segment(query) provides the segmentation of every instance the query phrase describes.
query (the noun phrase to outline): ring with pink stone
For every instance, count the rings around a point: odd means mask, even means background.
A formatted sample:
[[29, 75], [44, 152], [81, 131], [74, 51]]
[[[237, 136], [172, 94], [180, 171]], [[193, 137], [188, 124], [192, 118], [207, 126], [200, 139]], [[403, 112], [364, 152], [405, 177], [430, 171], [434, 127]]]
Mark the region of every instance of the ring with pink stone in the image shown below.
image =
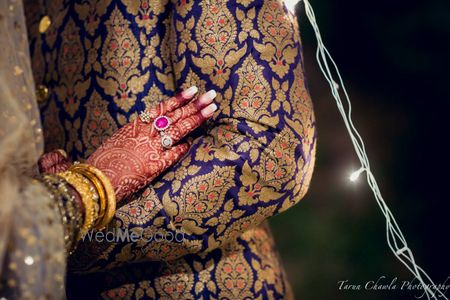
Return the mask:
[[165, 116], [159, 116], [154, 120], [153, 125], [154, 128], [159, 131], [163, 131], [169, 127], [171, 123], [171, 122], [169, 118]]

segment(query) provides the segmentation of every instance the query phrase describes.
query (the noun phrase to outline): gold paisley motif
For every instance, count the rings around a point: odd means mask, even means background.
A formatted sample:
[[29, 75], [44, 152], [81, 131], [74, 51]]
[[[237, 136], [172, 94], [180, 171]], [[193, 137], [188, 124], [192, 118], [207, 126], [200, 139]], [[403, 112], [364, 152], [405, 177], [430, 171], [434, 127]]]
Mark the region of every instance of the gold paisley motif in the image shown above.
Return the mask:
[[135, 294], [136, 300], [143, 299], [141, 298], [147, 297], [145, 298], [156, 299], [155, 290], [152, 286], [150, 281], [148, 280], [146, 280], [144, 281], [139, 282], [139, 286], [136, 290]]
[[195, 285], [195, 293], [198, 299], [201, 295], [205, 290], [214, 294], [216, 294], [217, 290], [217, 286], [212, 277], [213, 272], [216, 265], [213, 259], [211, 259], [203, 264], [202, 261], [194, 261], [193, 263], [194, 269], [199, 279]]
[[282, 280], [285, 278], [283, 267], [281, 265], [280, 259], [275, 248], [275, 243], [267, 222], [264, 222], [262, 226], [257, 227], [244, 233], [241, 237], [244, 241], [247, 241], [252, 252], [258, 259], [251, 258], [251, 264], [257, 275], [257, 279], [255, 283], [255, 292], [258, 293], [267, 284], [273, 285], [277, 294], [284, 294], [284, 286], [288, 284]]
[[113, 96], [113, 99], [117, 106], [127, 112], [132, 108], [136, 101], [136, 94], [142, 92], [146, 83], [149, 78], [149, 72], [141, 74], [137, 67], [140, 62], [140, 47], [130, 27], [130, 21], [126, 20], [118, 8], [115, 8], [112, 12], [109, 19], [105, 24], [107, 28], [108, 33], [103, 46], [101, 57], [102, 64], [106, 71], [103, 78], [97, 75], [97, 81], [107, 95]]
[[236, 15], [237, 19], [241, 22], [241, 30], [238, 37], [241, 43], [245, 40], [250, 36], [251, 38], [258, 39], [260, 38], [260, 35], [258, 31], [254, 29], [254, 21], [256, 14], [256, 10], [254, 7], [251, 9], [249, 9], [247, 13], [246, 13], [238, 8], [236, 10]]
[[117, 126], [108, 110], [108, 102], [102, 99], [98, 92], [94, 91], [90, 99], [85, 103], [86, 111], [86, 115], [84, 119], [82, 131], [82, 137], [85, 148], [85, 157], [87, 157], [91, 154], [107, 139], [117, 130]]
[[157, 199], [156, 194], [153, 188], [147, 187], [138, 199], [135, 200], [126, 205], [123, 206], [116, 211], [115, 216], [116, 219], [120, 219], [123, 227], [127, 228], [130, 224], [135, 225], [141, 225], [151, 221], [162, 208], [161, 202], [155, 200]]
[[219, 234], [220, 235], [225, 230], [232, 219], [237, 219], [241, 217], [245, 214], [245, 210], [237, 209], [235, 206], [233, 199], [226, 201], [223, 210], [219, 216], [210, 218], [206, 223], [206, 225], [215, 227], [218, 235]]
[[134, 289], [135, 291], [135, 284], [133, 283], [129, 283], [131, 284], [126, 284], [116, 288], [107, 291], [102, 293], [101, 295], [102, 299], [109, 299], [113, 300], [124, 299], [133, 299]]
[[[239, 121], [235, 119], [228, 119], [223, 125], [215, 127], [211, 127], [210, 134], [214, 139], [213, 144], [218, 147], [229, 147], [231, 151], [234, 148], [231, 146], [237, 146], [246, 139], [241, 133], [236, 130], [236, 128], [239, 123]], [[229, 159], [232, 160], [238, 159], [231, 152], [229, 158]]]
[[148, 109], [156, 104], [157, 104], [168, 98], [162, 93], [162, 91], [155, 85], [157, 84], [153, 84], [148, 93], [149, 94], [142, 98], [142, 102], [144, 102], [146, 109]]
[[55, 87], [55, 92], [58, 98], [58, 100], [62, 102], [65, 110], [72, 118], [78, 110], [80, 106], [81, 99], [85, 96], [90, 83], [90, 78], [85, 80], [82, 74], [84, 63], [84, 52], [79, 33], [79, 29], [76, 25], [73, 19], [69, 19], [61, 35], [62, 41], [58, 56], [58, 73], [60, 77], [59, 85]]
[[281, 189], [282, 185], [293, 177], [296, 169], [295, 154], [296, 147], [299, 145], [299, 141], [292, 130], [287, 127], [282, 130], [268, 146], [268, 151], [264, 151], [261, 153], [259, 166], [255, 168], [264, 182], [268, 185], [276, 188], [277, 189]]
[[212, 235], [208, 240], [208, 248], [213, 249], [222, 246], [240, 236], [244, 232], [258, 225], [266, 219], [274, 214], [274, 213], [277, 208], [277, 204], [276, 204], [265, 207], [258, 207], [257, 211], [253, 214], [247, 217], [241, 217], [237, 219], [233, 222], [227, 225], [226, 229], [223, 234], [216, 238]]
[[[135, 251], [134, 250], [135, 255], [145, 256], [146, 260], [157, 261], [172, 261], [181, 257], [186, 253], [197, 253], [202, 249], [201, 240], [192, 240], [184, 239], [184, 231], [180, 230], [174, 231], [169, 231], [161, 228], [161, 222], [165, 221], [161, 218], [156, 220], [159, 226], [154, 225], [146, 226], [143, 230], [144, 241], [138, 243], [139, 248]], [[155, 236], [159, 240], [155, 241]], [[147, 240], [151, 240], [151, 242], [146, 242]]]
[[192, 86], [196, 86], [198, 89], [198, 94], [202, 94], [206, 92], [206, 82], [205, 80], [200, 78], [196, 73], [191, 70], [193, 69], [189, 69], [189, 71], [181, 87], [181, 89], [186, 89]]
[[222, 253], [222, 258], [218, 264], [215, 273], [216, 280], [219, 287], [219, 298], [231, 300], [240, 299], [254, 299], [254, 294], [251, 290], [254, 284], [254, 278], [253, 271], [243, 255], [243, 247], [236, 242], [232, 242], [223, 248]]
[[[183, 168], [177, 168], [176, 170], [167, 172], [165, 176], [164, 175], [164, 180], [172, 182], [171, 183], [172, 192], [177, 192], [181, 188], [182, 180], [188, 177], [188, 176], [192, 176], [196, 175], [201, 168], [200, 166], [193, 164], [191, 164], [191, 159], [189, 156], [185, 159], [181, 161], [181, 166], [183, 166]], [[157, 188], [161, 186], [163, 182], [159, 182], [154, 185]]]
[[290, 113], [291, 111], [291, 106], [288, 100], [287, 99], [286, 94], [290, 87], [289, 82], [285, 81], [281, 83], [273, 77], [272, 82], [272, 87], [275, 92], [275, 100], [274, 98], [271, 104], [271, 111], [274, 113], [278, 111], [281, 107], [282, 106], [285, 112]]
[[163, 197], [163, 204], [167, 212], [172, 217], [172, 221], [178, 228], [180, 226], [189, 232], [200, 234], [206, 231], [202, 219], [211, 216], [220, 209], [220, 204], [224, 201], [225, 195], [230, 188], [234, 185], [233, 177], [235, 172], [234, 167], [229, 166], [223, 167], [214, 166], [213, 170], [207, 174], [195, 177], [185, 183], [181, 190], [180, 195], [170, 200], [167, 192]]
[[310, 131], [314, 128], [314, 121], [313, 106], [311, 98], [305, 84], [304, 72], [300, 63], [294, 70], [294, 83], [291, 88], [289, 95], [290, 101], [293, 111], [292, 122], [300, 122], [299, 126], [303, 129], [299, 132], [302, 137], [307, 140], [303, 143], [310, 144], [311, 142], [312, 135]]
[[169, 263], [164, 264], [161, 276], [155, 279], [155, 287], [158, 293], [158, 298], [164, 300], [172, 299], [176, 300], [183, 299], [194, 299], [194, 298], [191, 292], [194, 284], [194, 276], [193, 272], [191, 268], [185, 261], [180, 259]]
[[312, 108], [313, 106], [311, 98], [307, 89], [305, 85], [304, 71], [301, 64], [298, 64], [294, 71], [294, 83], [290, 91], [290, 97], [292, 104], [294, 112], [295, 119], [299, 119], [304, 126], [311, 122]]
[[191, 10], [195, 1], [193, 0], [177, 0], [173, 1], [171, 2], [175, 2], [175, 9], [178, 14], [184, 18], [187, 16], [187, 15]]
[[195, 25], [195, 20], [193, 16], [192, 16], [184, 23], [178, 20], [176, 22], [176, 29], [179, 36], [180, 40], [178, 44], [177, 51], [178, 55], [183, 55], [187, 49], [195, 53], [197, 52], [197, 45], [193, 39], [192, 38], [192, 34], [191, 32]]
[[75, 3], [74, 7], [79, 17], [84, 23], [84, 28], [89, 35], [93, 36], [98, 28], [99, 26], [101, 17], [105, 14], [107, 9], [111, 2], [111, 0], [86, 0], [79, 3]]
[[101, 72], [101, 65], [99, 61], [98, 60], [98, 52], [101, 46], [102, 41], [101, 37], [97, 37], [93, 42], [89, 39], [87, 38], [86, 37], [84, 42], [85, 44], [87, 55], [87, 61], [85, 65], [85, 73], [87, 74], [91, 72], [93, 70], [97, 72]]
[[288, 17], [286, 12], [284, 11], [282, 1], [276, 0], [265, 0], [261, 9], [258, 15], [258, 29], [261, 33], [263, 37], [262, 44], [255, 42], [255, 48], [261, 55], [261, 59], [262, 59], [268, 62], [272, 70], [282, 79], [287, 74], [291, 64], [293, 64], [298, 52], [298, 46], [296, 46], [294, 42], [295, 40], [294, 36], [298, 34], [294, 29], [292, 22]]
[[165, 9], [169, 0], [122, 0], [122, 3], [126, 6], [127, 12], [135, 16], [135, 21], [138, 26], [145, 28], [147, 34], [151, 32], [156, 25], [158, 21], [158, 17]]
[[239, 48], [235, 42], [237, 35], [237, 27], [235, 19], [226, 6], [227, 2], [219, 0], [206, 0], [199, 3], [202, 8], [202, 14], [196, 26], [195, 36], [200, 46], [200, 56], [192, 56], [192, 60], [196, 66], [200, 68], [205, 75], [209, 75], [212, 82], [221, 88], [223, 88], [229, 79], [231, 73], [231, 69], [245, 54], [247, 50], [247, 44]]
[[163, 67], [162, 63], [162, 59], [159, 56], [157, 50], [159, 48], [160, 44], [160, 37], [159, 35], [155, 35], [151, 36], [147, 35], [143, 32], [141, 32], [140, 37], [140, 42], [141, 44], [144, 48], [144, 56], [141, 64], [143, 68], [148, 68], [151, 64], [151, 63], [155, 66], [161, 69]]
[[247, 206], [257, 204], [260, 202], [266, 203], [280, 198], [283, 194], [277, 192], [274, 188], [270, 186], [266, 186], [267, 183], [261, 178], [263, 176], [249, 166], [248, 162], [245, 162], [242, 169], [242, 174], [240, 178], [242, 185], [238, 193], [239, 205], [243, 205]]
[[283, 184], [293, 179], [297, 167], [294, 159], [296, 148], [299, 144], [298, 138], [296, 138], [293, 132], [289, 128], [285, 128], [279, 133], [271, 143], [267, 146], [267, 150], [260, 152], [260, 162], [253, 168], [245, 161], [240, 178], [243, 185], [240, 189], [238, 196], [240, 205], [250, 205], [261, 202], [269, 202], [280, 198], [284, 195], [281, 193]]
[[292, 182], [287, 184], [286, 189], [292, 189], [292, 197], [287, 197], [279, 211], [281, 213], [300, 201], [305, 195], [309, 188], [312, 176], [315, 163], [315, 159], [316, 143], [314, 142], [307, 148], [304, 144], [304, 149], [308, 152], [304, 152], [307, 160], [305, 164], [305, 159], [302, 155], [298, 158], [297, 165], [298, 169]]
[[243, 136], [233, 131], [232, 125], [227, 124], [219, 127], [214, 127], [210, 129], [209, 135], [204, 137], [204, 143], [198, 147], [195, 156], [195, 160], [203, 162], [208, 162], [214, 159], [217, 159], [221, 161], [230, 161], [237, 160], [241, 158], [241, 156], [237, 154], [233, 148], [233, 145], [237, 145], [244, 140]]
[[245, 119], [257, 121], [264, 115], [268, 115], [268, 107], [270, 103], [271, 93], [270, 87], [263, 75], [264, 68], [256, 62], [250, 54], [244, 61], [241, 67], [235, 72], [238, 76], [238, 84], [233, 96], [232, 108], [235, 112], [233, 116], [237, 118], [241, 117]]

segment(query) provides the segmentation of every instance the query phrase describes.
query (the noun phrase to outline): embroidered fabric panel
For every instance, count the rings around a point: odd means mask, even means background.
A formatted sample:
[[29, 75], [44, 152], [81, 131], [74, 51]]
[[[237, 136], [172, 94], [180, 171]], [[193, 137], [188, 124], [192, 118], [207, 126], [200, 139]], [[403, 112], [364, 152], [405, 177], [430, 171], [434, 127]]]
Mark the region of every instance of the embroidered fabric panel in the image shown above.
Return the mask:
[[182, 258], [169, 262], [146, 262], [119, 267], [106, 272], [79, 275], [71, 274], [68, 279], [68, 299], [197, 299], [294, 299], [275, 248], [275, 244], [267, 224], [263, 226], [249, 230], [244, 234], [221, 249], [216, 249], [208, 253], [187, 255]]
[[[176, 90], [196, 84], [202, 92], [214, 88], [218, 93], [219, 111], [206, 127], [196, 133], [197, 138], [187, 156], [141, 193], [137, 194], [118, 210], [111, 227], [133, 232], [147, 238], [157, 233], [175, 235], [183, 232], [183, 242], [142, 242], [82, 243], [71, 267], [80, 271], [112, 268], [133, 262], [188, 259], [190, 254], [224, 251], [225, 245], [273, 215], [287, 209], [299, 201], [307, 191], [314, 163], [315, 141], [315, 123], [311, 100], [305, 84], [299, 33], [296, 23], [278, 0], [240, 0], [230, 1], [208, 0], [156, 0], [94, 0], [73, 1], [53, 0], [42, 6], [29, 3], [29, 27], [36, 82], [49, 87], [50, 97], [41, 101], [41, 106], [47, 149], [64, 148], [74, 160], [86, 157], [119, 127], [136, 117], [137, 112], [174, 94]], [[40, 17], [44, 14], [51, 16], [52, 24], [45, 34], [39, 36], [37, 29]], [[250, 258], [246, 258], [253, 270]]]

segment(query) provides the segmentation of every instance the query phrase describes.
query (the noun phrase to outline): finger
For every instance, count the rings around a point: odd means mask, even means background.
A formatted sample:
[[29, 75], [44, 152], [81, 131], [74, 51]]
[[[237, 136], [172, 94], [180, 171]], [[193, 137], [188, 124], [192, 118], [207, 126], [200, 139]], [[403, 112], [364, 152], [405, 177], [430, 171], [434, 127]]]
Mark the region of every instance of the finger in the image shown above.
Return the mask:
[[177, 145], [163, 152], [161, 156], [164, 161], [165, 162], [167, 167], [171, 166], [172, 165], [181, 159], [188, 151], [190, 147], [191, 146], [187, 143], [184, 143]]
[[180, 107], [193, 98], [196, 93], [197, 93], [198, 89], [195, 85], [186, 90], [164, 101], [149, 108], [147, 111], [149, 113], [149, 117], [153, 119], [159, 116], [164, 115]]
[[183, 106], [178, 108], [171, 112], [166, 115], [171, 120], [172, 124], [177, 122], [182, 119], [184, 119], [198, 112], [202, 109], [208, 105], [212, 103], [217, 94], [214, 90], [211, 90], [205, 93], [198, 97], [198, 99], [194, 100]]
[[48, 153], [43, 154], [40, 158], [38, 162], [38, 166], [41, 173], [46, 173], [53, 174], [59, 171], [63, 171], [70, 166], [70, 162], [67, 157], [67, 155], [64, 150], [58, 149], [59, 150], [54, 150]]
[[173, 143], [177, 142], [185, 136], [201, 125], [207, 119], [212, 116], [217, 109], [217, 106], [214, 102], [203, 109], [199, 112], [184, 119], [170, 126], [165, 130], [165, 134], [171, 137]]

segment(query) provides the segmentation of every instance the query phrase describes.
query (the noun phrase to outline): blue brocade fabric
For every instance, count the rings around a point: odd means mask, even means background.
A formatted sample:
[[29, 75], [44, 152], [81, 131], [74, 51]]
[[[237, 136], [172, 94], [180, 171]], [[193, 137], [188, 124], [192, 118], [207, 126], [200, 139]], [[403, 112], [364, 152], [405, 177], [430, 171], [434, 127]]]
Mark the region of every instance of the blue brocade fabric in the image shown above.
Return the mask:
[[[132, 196], [117, 211], [109, 231], [139, 235], [137, 240], [84, 240], [71, 258], [68, 282], [68, 299], [275, 299], [292, 297], [272, 236], [266, 222], [268, 218], [293, 206], [305, 195], [310, 182], [314, 163], [316, 134], [312, 103], [305, 84], [300, 37], [296, 18], [289, 14], [280, 0], [82, 0], [78, 1], [46, 0], [39, 2], [30, 0], [26, 6], [34, 75], [38, 90], [47, 150], [62, 148], [75, 160], [83, 160], [117, 129], [136, 117], [138, 113], [182, 89], [194, 85], [202, 92], [212, 89], [217, 90], [219, 110], [205, 126], [196, 132], [193, 146], [185, 157], [142, 191]], [[50, 17], [51, 25], [43, 34], [37, 28], [43, 16]]]

